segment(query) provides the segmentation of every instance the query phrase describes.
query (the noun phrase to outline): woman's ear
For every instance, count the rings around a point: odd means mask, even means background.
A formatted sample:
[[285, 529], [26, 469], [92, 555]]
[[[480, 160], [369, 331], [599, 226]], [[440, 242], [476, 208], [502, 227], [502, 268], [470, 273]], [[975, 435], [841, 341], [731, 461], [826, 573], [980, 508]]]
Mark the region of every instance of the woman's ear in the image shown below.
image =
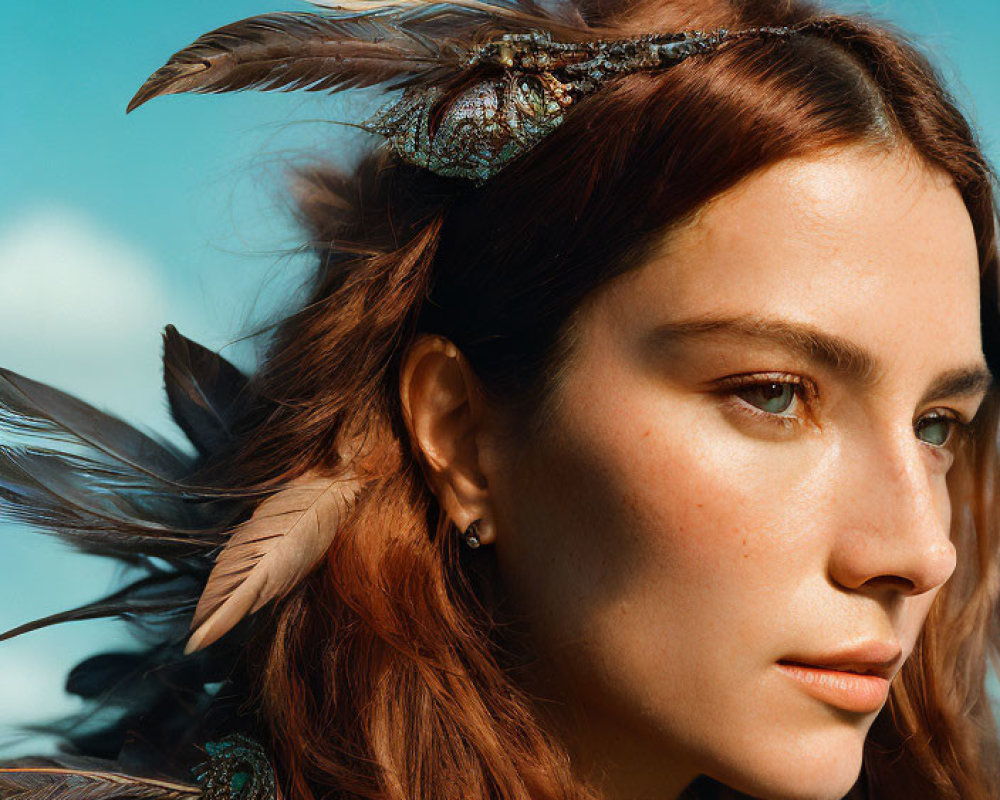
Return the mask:
[[482, 544], [490, 544], [495, 538], [494, 516], [490, 508], [489, 486], [482, 468], [483, 460], [482, 446], [486, 415], [479, 380], [457, 347], [444, 337], [422, 334], [411, 346], [401, 366], [400, 387], [402, 410], [406, 425], [428, 481], [446, 515], [463, 532], [471, 523], [477, 522], [478, 538]]

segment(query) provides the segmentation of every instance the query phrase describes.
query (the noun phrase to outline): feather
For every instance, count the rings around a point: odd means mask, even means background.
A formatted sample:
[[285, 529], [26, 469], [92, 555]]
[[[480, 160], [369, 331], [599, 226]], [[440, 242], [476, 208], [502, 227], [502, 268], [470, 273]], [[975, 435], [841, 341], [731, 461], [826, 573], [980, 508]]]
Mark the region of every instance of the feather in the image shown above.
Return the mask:
[[462, 52], [444, 42], [436, 46], [424, 36], [410, 35], [404, 28], [370, 14], [342, 18], [303, 13], [275, 13], [245, 19], [210, 32], [177, 53], [145, 82], [127, 106], [129, 112], [157, 96], [185, 92], [213, 93], [248, 89], [329, 91], [375, 85], [396, 79], [405, 79], [446, 68], [449, 72], [458, 65]]
[[415, 9], [424, 6], [445, 5], [478, 12], [485, 17], [500, 18], [515, 21], [525, 28], [540, 28], [550, 30], [557, 24], [561, 28], [586, 29], [587, 25], [578, 8], [571, 0], [543, 0], [537, 3], [530, 0], [520, 0], [513, 2], [506, 0], [307, 0], [310, 4], [343, 12], [366, 13], [384, 13], [389, 8]]
[[247, 378], [226, 359], [181, 335], [174, 326], [168, 325], [163, 333], [164, 349], [164, 381], [172, 416], [188, 438], [202, 455], [206, 456], [218, 451], [232, 439], [232, 425], [247, 385]]
[[0, 634], [0, 642], [47, 627], [67, 622], [114, 617], [133, 619], [140, 615], [165, 615], [176, 614], [194, 604], [197, 594], [193, 587], [194, 582], [191, 576], [175, 572], [160, 571], [137, 580], [122, 588], [99, 599], [72, 609], [34, 620]]
[[109, 693], [109, 686], [117, 690], [121, 687], [131, 688], [130, 683], [145, 683], [143, 671], [147, 665], [146, 654], [133, 652], [104, 652], [89, 657], [75, 665], [66, 678], [65, 689], [67, 693], [88, 700], [99, 700]]
[[196, 503], [119, 463], [81, 455], [0, 447], [0, 502], [15, 520], [51, 531], [82, 551], [132, 561], [141, 555], [180, 557], [211, 549], [217, 540], [211, 536], [212, 517], [208, 512], [210, 505]]
[[[194, 460], [169, 445], [64, 392], [0, 368], [0, 431], [7, 443], [0, 445], [0, 501], [13, 519], [51, 531], [84, 552], [115, 557], [132, 564], [143, 555], [183, 558], [218, 546], [219, 516], [229, 501], [235, 514], [240, 503], [224, 492], [179, 483], [181, 478], [192, 471]], [[207, 358], [195, 353], [196, 344], [190, 350], [190, 372], [198, 372], [203, 383], [207, 382]]]
[[587, 25], [573, 0], [309, 0], [313, 5], [332, 10], [330, 14], [282, 12], [251, 17], [211, 31], [178, 52], [143, 84], [126, 108], [130, 112], [157, 96], [184, 92], [215, 93], [247, 89], [329, 91], [383, 84], [385, 89], [450, 82], [466, 67], [467, 50], [488, 33], [541, 30], [569, 39], [592, 39], [603, 31]]
[[184, 653], [190, 654], [214, 642], [235, 626], [244, 616], [254, 613], [270, 601], [281, 598], [311, 571], [323, 557], [362, 487], [362, 482], [352, 469], [333, 477], [310, 472], [290, 482], [282, 489], [262, 502], [248, 521], [235, 528], [228, 542], [219, 555], [197, 607], [192, 623], [193, 632]]
[[544, 13], [571, 29], [586, 29], [589, 25], [584, 19], [578, 6], [571, 0], [541, 0], [537, 4]]
[[54, 758], [38, 758], [0, 767], [0, 796], [6, 800], [200, 800], [202, 793], [199, 787], [193, 784], [127, 775], [114, 763], [96, 759], [63, 757]]
[[190, 465], [189, 460], [171, 446], [102, 411], [64, 392], [0, 367], [0, 432], [31, 437], [39, 436], [99, 453], [158, 480], [169, 482], [186, 472]]

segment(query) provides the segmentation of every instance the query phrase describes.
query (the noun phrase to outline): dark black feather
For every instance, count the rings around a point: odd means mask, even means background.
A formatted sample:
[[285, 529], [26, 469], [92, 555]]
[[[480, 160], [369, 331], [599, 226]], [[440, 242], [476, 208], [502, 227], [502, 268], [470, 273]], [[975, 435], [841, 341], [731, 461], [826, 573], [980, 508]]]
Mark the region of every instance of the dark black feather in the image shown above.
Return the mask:
[[188, 459], [170, 445], [66, 393], [0, 367], [0, 432], [15, 435], [46, 438], [65, 444], [80, 446], [100, 452], [137, 470], [166, 481], [179, 477], [189, 468]]
[[116, 617], [135, 620], [139, 617], [155, 615], [185, 615], [189, 617], [197, 600], [201, 584], [198, 579], [181, 572], [158, 570], [104, 597], [81, 606], [32, 621], [0, 634], [0, 642], [43, 628], [67, 622]]
[[180, 557], [207, 550], [218, 544], [210, 529], [214, 519], [205, 511], [211, 506], [193, 491], [187, 496], [109, 459], [99, 460], [81, 455], [0, 447], [0, 502], [11, 518], [52, 532], [85, 552], [131, 560], [142, 555]]
[[103, 699], [113, 687], [122, 687], [131, 683], [146, 664], [145, 654], [133, 652], [105, 652], [89, 657], [72, 668], [66, 680], [65, 689], [67, 693], [89, 700]]
[[168, 325], [164, 333], [164, 383], [173, 418], [202, 456], [208, 456], [219, 451], [232, 440], [232, 424], [245, 397], [247, 378], [226, 359], [181, 335], [174, 326]]

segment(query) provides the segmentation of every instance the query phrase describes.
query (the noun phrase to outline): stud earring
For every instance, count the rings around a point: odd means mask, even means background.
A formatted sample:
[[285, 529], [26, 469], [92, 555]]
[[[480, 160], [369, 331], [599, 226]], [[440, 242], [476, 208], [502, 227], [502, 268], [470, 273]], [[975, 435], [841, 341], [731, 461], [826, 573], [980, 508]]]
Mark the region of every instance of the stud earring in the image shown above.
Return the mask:
[[477, 524], [482, 520], [476, 520], [467, 527], [464, 533], [465, 544], [471, 549], [475, 549], [480, 547], [480, 542]]

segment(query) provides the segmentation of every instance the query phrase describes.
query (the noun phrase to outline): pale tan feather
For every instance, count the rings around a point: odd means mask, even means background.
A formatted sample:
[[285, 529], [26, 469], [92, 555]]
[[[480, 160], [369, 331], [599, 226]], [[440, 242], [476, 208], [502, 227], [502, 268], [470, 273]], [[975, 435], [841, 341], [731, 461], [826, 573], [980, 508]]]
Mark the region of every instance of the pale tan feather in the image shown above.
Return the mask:
[[326, 552], [364, 484], [356, 473], [349, 470], [334, 477], [312, 471], [292, 481], [284, 488], [262, 502], [248, 521], [235, 528], [227, 544], [218, 557], [196, 609], [192, 625], [194, 630], [184, 652], [190, 654], [209, 645], [224, 635], [249, 614], [253, 614], [269, 602], [284, 596], [316, 566]]
[[516, 16], [520, 17], [523, 13], [517, 9], [484, 0], [306, 0], [311, 4], [316, 6], [354, 13], [363, 13], [375, 11], [383, 11], [389, 8], [414, 8], [421, 5], [428, 6], [449, 5], [479, 11], [500, 17]]
[[589, 28], [573, 0], [306, 0], [312, 5], [343, 13], [364, 14], [387, 14], [389, 9], [413, 10], [422, 7], [439, 11], [449, 7], [465, 9], [483, 14], [484, 16], [509, 20], [525, 27], [538, 27], [554, 32], [578, 32]]
[[28, 759], [0, 768], [0, 797], [9, 800], [198, 800], [204, 797], [201, 788], [197, 785], [130, 775], [120, 772], [119, 765], [97, 759], [63, 755]]

